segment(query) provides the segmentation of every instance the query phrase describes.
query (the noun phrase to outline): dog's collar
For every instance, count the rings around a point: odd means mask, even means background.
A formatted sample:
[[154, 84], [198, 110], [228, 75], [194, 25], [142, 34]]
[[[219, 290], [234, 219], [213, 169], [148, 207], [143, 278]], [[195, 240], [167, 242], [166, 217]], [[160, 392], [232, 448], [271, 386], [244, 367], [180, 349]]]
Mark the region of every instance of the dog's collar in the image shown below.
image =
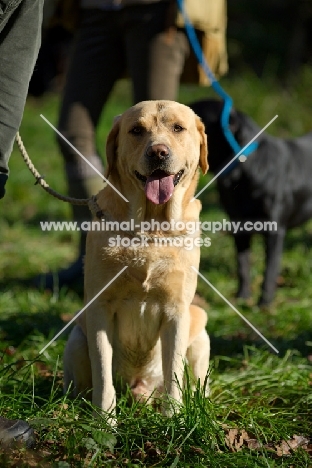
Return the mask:
[[88, 202], [88, 206], [91, 212], [93, 217], [95, 217], [100, 220], [104, 218], [104, 213], [102, 209], [99, 206], [97, 202], [97, 198], [95, 195], [91, 197]]
[[240, 155], [241, 156], [238, 157], [230, 164], [224, 169], [220, 175], [221, 177], [227, 175], [235, 168], [236, 168], [240, 161], [239, 162], [239, 157], [243, 156], [244, 156], [247, 158], [250, 154], [256, 150], [258, 146], [258, 142], [253, 142], [244, 148], [244, 149]]
[[[155, 233], [128, 231], [122, 231], [134, 237], [139, 237], [148, 241], [153, 241], [156, 239], [183, 239], [190, 236], [186, 233], [177, 235], [160, 235]], [[102, 209], [98, 205], [96, 196], [92, 196], [89, 200], [88, 205], [91, 212], [93, 216], [99, 220], [107, 219], [107, 217]]]

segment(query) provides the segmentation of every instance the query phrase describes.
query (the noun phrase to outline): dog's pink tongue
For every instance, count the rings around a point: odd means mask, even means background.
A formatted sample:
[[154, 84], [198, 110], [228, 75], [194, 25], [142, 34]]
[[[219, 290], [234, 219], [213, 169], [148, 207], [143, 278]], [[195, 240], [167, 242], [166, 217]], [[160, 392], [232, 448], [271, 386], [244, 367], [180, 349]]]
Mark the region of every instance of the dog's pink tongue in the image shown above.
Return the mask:
[[161, 170], [156, 170], [151, 176], [147, 177], [145, 188], [145, 192], [146, 196], [149, 200], [155, 204], [163, 204], [167, 202], [173, 194], [174, 188], [174, 175], [169, 175], [165, 173], [165, 172]]

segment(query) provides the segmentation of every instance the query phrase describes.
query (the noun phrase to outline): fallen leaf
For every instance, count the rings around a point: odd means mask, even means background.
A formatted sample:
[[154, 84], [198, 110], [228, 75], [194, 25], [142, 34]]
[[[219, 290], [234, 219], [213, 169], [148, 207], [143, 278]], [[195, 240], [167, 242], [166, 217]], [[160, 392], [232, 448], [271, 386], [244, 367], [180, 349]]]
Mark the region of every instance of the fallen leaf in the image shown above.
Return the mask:
[[254, 450], [262, 448], [262, 444], [256, 439], [251, 439], [247, 440], [247, 447], [252, 450]]
[[296, 450], [300, 447], [307, 449], [308, 447], [309, 439], [308, 439], [303, 436], [301, 436], [293, 435], [293, 438], [287, 441], [283, 440], [282, 440], [280, 444], [276, 445], [276, 452], [278, 456], [290, 455], [292, 451]]
[[234, 428], [235, 429], [229, 429], [228, 433], [225, 437], [227, 444], [233, 451], [237, 451], [241, 450], [244, 444], [244, 442], [250, 439], [250, 437], [247, 432], [243, 429], [240, 432], [238, 429]]
[[190, 445], [190, 449], [194, 452], [200, 455], [205, 455], [205, 454], [204, 450], [199, 447], [191, 446]]

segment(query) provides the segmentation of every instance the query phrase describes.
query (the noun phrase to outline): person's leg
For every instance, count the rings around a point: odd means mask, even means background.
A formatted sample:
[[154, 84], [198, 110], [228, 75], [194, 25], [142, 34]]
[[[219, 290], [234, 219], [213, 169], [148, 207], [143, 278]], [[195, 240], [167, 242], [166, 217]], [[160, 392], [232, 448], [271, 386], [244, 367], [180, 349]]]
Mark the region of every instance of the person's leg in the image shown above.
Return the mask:
[[[96, 148], [95, 134], [102, 110], [115, 82], [123, 73], [125, 66], [123, 44], [120, 39], [121, 35], [118, 24], [119, 19], [118, 12], [85, 9], [82, 13], [70, 60], [61, 106], [58, 128], [64, 137], [91, 163], [93, 167], [89, 166], [74, 149], [67, 144], [61, 137], [56, 137], [64, 159], [69, 195], [75, 198], [89, 198], [105, 186], [103, 180], [92, 167], [103, 173], [103, 165]], [[81, 231], [78, 259], [69, 268], [62, 270], [56, 275], [46, 275], [44, 280], [36, 281], [37, 285], [50, 289], [82, 279], [83, 258], [85, 251], [86, 232]], [[91, 218], [88, 206], [73, 206], [73, 215], [78, 224]]]
[[176, 100], [177, 98], [181, 74], [182, 74], [185, 60], [189, 52], [189, 47], [186, 36], [183, 32], [173, 29], [159, 34], [155, 36], [151, 43], [150, 48], [149, 81], [149, 93], [150, 99], [161, 99]]
[[19, 0], [13, 1], [1, 0], [0, 17], [0, 129], [0, 199], [4, 196], [5, 191], [4, 187], [9, 174], [8, 161], [12, 150], [15, 137], [20, 125], [27, 95], [28, 85], [38, 53], [41, 39], [41, 31], [43, 0]]
[[[123, 48], [118, 29], [118, 12], [107, 12], [100, 10], [87, 10], [83, 10], [81, 24], [79, 28], [71, 58], [63, 96], [58, 127], [59, 130], [79, 152], [83, 154], [96, 169], [102, 172], [103, 168], [102, 162], [97, 152], [95, 140], [95, 132], [102, 110], [115, 82], [124, 70], [124, 59]], [[83, 198], [89, 194], [89, 186], [88, 179], [100, 179], [99, 187], [103, 186], [102, 180], [90, 166], [62, 139], [58, 137], [58, 142], [65, 161], [65, 168], [69, 186], [69, 192], [71, 196], [77, 196], [77, 184], [79, 188], [79, 197]]]
[[[5, 191], [4, 187], [9, 173], [8, 161], [11, 154], [15, 137], [21, 122], [30, 79], [39, 49], [41, 37], [41, 31], [43, 0], [1, 1], [0, 16], [0, 135], [0, 198], [4, 197]], [[0, 445], [8, 445], [16, 441], [24, 441], [29, 447], [34, 441], [34, 432], [27, 422], [19, 419], [14, 421], [0, 416]]]
[[184, 33], [177, 31], [170, 20], [170, 2], [161, 2], [151, 4], [126, 7], [123, 12], [123, 18], [128, 66], [133, 85], [133, 96], [134, 102], [152, 99], [164, 99], [175, 100], [177, 96], [180, 77], [183, 70], [184, 62], [189, 50], [188, 43]]

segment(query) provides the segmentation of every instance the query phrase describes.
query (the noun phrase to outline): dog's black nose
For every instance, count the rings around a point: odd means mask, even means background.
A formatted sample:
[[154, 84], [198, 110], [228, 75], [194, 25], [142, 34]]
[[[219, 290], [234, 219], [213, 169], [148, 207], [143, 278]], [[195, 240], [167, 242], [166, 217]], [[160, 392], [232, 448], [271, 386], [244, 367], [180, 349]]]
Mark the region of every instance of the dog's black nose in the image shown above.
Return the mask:
[[147, 148], [146, 154], [149, 158], [161, 160], [165, 160], [169, 158], [170, 156], [170, 151], [168, 147], [166, 145], [162, 144], [156, 144]]

